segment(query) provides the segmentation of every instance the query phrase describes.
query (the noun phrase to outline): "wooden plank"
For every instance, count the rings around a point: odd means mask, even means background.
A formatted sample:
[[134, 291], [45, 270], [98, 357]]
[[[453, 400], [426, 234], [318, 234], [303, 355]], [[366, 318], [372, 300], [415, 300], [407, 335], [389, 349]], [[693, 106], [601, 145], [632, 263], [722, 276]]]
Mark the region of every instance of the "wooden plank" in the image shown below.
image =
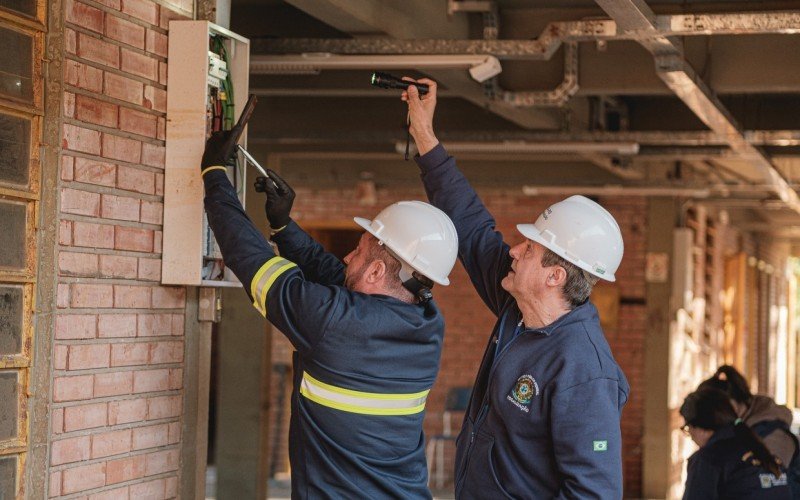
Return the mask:
[[201, 281], [203, 208], [202, 209], [203, 185], [199, 172], [205, 138], [208, 54], [206, 50], [196, 50], [208, 46], [209, 23], [205, 21], [171, 21], [169, 41], [169, 81], [167, 105], [165, 182], [164, 191], [164, 220], [162, 270], [162, 284], [199, 285]]

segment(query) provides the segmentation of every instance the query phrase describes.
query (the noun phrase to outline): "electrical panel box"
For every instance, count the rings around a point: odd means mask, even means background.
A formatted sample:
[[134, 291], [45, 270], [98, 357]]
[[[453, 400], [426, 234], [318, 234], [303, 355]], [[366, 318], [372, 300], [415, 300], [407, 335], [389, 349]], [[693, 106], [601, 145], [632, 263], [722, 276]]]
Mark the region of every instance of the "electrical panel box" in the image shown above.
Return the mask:
[[[176, 21], [170, 21], [169, 34], [165, 176], [164, 197], [164, 220], [162, 254], [162, 283], [176, 285], [213, 286], [242, 286], [231, 271], [224, 266], [218, 246], [208, 225], [203, 205], [204, 188], [200, 172], [200, 165], [206, 139], [212, 131], [230, 129], [236, 122], [248, 97], [249, 59], [249, 40], [206, 21]], [[237, 166], [228, 169], [228, 175], [238, 192], [240, 200], [244, 205], [245, 183], [245, 165], [242, 158]], [[246, 131], [240, 141], [244, 146]]]

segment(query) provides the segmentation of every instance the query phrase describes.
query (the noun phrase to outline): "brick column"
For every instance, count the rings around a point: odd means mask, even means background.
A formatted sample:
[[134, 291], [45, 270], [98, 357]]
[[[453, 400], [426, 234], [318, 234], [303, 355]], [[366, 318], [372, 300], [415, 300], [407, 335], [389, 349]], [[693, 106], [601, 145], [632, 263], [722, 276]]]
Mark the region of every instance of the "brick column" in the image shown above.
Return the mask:
[[56, 255], [58, 280], [50, 407], [49, 496], [104, 498], [172, 498], [178, 495], [183, 390], [185, 287], [160, 287], [166, 109], [167, 31], [169, 19], [192, 17], [192, 1], [156, 2], [144, 0], [65, 1], [66, 14], [62, 147], [58, 192], [45, 194], [59, 197], [59, 234]]

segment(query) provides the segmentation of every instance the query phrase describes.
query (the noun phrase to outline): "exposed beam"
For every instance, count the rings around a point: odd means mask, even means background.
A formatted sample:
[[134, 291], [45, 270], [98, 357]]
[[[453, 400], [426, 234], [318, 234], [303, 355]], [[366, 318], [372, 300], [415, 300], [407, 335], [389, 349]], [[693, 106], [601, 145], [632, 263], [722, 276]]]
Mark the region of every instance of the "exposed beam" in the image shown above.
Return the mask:
[[491, 99], [486, 96], [482, 87], [469, 77], [467, 72], [457, 72], [442, 70], [431, 70], [426, 73], [434, 80], [443, 84], [451, 91], [458, 94], [466, 100], [526, 129], [532, 130], [537, 129], [547, 130], [560, 129], [566, 121], [561, 110], [553, 108], [518, 108], [503, 102]]
[[[563, 42], [629, 40], [646, 41], [654, 36], [667, 37], [709, 35], [739, 35], [792, 34], [800, 33], [800, 12], [756, 12], [725, 14], [687, 14], [655, 16], [651, 10], [647, 13], [635, 11], [630, 13], [612, 0], [603, 2], [617, 15], [622, 17], [621, 21], [592, 19], [549, 23], [536, 39], [490, 39], [470, 40], [462, 35], [432, 39], [417, 27], [416, 18], [407, 25], [405, 36], [393, 38], [319, 39], [300, 38], [251, 40], [251, 49], [254, 53], [273, 54], [308, 52], [326, 52], [342, 54], [491, 54], [501, 59], [528, 59], [549, 60]], [[333, 14], [328, 14], [323, 7], [331, 3], [349, 4], [354, 2], [328, 0], [321, 2], [310, 0], [288, 0], [310, 14], [346, 32], [358, 32], [339, 20], [347, 11], [338, 10]], [[381, 16], [379, 24], [394, 14]], [[644, 4], [643, 0], [630, 0], [638, 5]], [[648, 22], [649, 29], [639, 23]]]
[[685, 14], [656, 16], [656, 24], [660, 32], [668, 34], [684, 36], [693, 35], [741, 35], [764, 34], [800, 34], [800, 11], [790, 11], [725, 13], [715, 14]]
[[[793, 70], [800, 66], [800, 36], [771, 35], [767, 36], [728, 36], [714, 38], [710, 45], [700, 38], [687, 38], [684, 45], [688, 61], [697, 66], [708, 60], [714, 61], [704, 76], [717, 94], [762, 94], [795, 93], [800, 85], [800, 72]], [[439, 40], [425, 48], [425, 40], [405, 40], [365, 38], [355, 40], [345, 39], [294, 39], [252, 40], [253, 55], [278, 55], [322, 52], [339, 55], [412, 55], [493, 54], [502, 51], [509, 55], [505, 59], [524, 57], [531, 40]], [[602, 44], [580, 43], [575, 59], [579, 59], [580, 84], [576, 96], [611, 95], [672, 95], [670, 91], [655, 73], [651, 55], [637, 44], [628, 42]], [[546, 90], [552, 86], [555, 69], [542, 65], [542, 71], [530, 72], [527, 78], [525, 88]], [[537, 57], [528, 60], [544, 60], [544, 53], [536, 52]], [[623, 72], [613, 70], [621, 67], [627, 68]], [[431, 52], [420, 51], [428, 47]], [[566, 43], [577, 43], [566, 39]]]
[[429, 2], [425, 1], [385, 2], [378, 0], [286, 0], [287, 3], [341, 31], [355, 35], [384, 33], [394, 37], [404, 32], [406, 38], [427, 37], [434, 33], [439, 37], [446, 39], [453, 38], [466, 38], [468, 29], [466, 16], [447, 17], [447, 9], [444, 2]]
[[767, 157], [758, 149], [749, 143], [738, 125], [730, 113], [685, 60], [682, 51], [682, 45], [678, 39], [670, 38], [659, 32], [656, 26], [656, 16], [644, 0], [595, 0], [615, 21], [620, 31], [642, 34], [638, 41], [655, 56], [657, 73], [670, 89], [713, 131], [726, 140], [731, 149], [758, 168], [762, 176], [773, 192], [793, 211], [800, 213], [800, 201], [796, 192], [787, 183]]
[[[465, 39], [469, 36], [466, 16], [447, 17], [446, 3], [423, 0], [408, 0], [387, 8], [387, 3], [379, 0], [287, 0], [294, 6], [339, 30], [349, 33], [382, 33], [396, 39], [421, 38], [450, 38]], [[557, 109], [519, 109], [505, 103], [494, 101], [485, 95], [482, 86], [473, 81], [463, 72], [432, 70], [426, 73], [438, 82], [467, 100], [496, 114], [511, 122], [527, 129], [561, 129], [565, 121], [563, 113]], [[252, 53], [260, 53], [260, 48], [251, 47]], [[266, 46], [272, 45], [267, 41]]]
[[618, 39], [615, 22], [606, 20], [589, 20], [582, 21], [551, 23], [536, 40], [465, 39], [450, 39], [414, 38], [407, 35], [401, 38], [385, 38], [321, 39], [299, 38], [256, 40], [251, 41], [251, 50], [255, 53], [270, 53], [275, 54], [309, 52], [327, 52], [339, 54], [416, 54], [420, 55], [435, 54], [491, 54], [501, 59], [520, 59], [549, 60], [560, 47], [563, 42], [571, 42]]
[[594, 153], [584, 153], [579, 156], [589, 161], [596, 166], [626, 180], [640, 180], [644, 178], [644, 173], [640, 170], [628, 167], [628, 168], [622, 166], [617, 162], [614, 161], [611, 157]]
[[737, 223], [737, 229], [741, 229], [743, 231], [761, 233], [765, 233], [769, 236], [778, 239], [800, 240], [800, 227], [796, 226], [783, 226], [779, 227], [768, 223]]

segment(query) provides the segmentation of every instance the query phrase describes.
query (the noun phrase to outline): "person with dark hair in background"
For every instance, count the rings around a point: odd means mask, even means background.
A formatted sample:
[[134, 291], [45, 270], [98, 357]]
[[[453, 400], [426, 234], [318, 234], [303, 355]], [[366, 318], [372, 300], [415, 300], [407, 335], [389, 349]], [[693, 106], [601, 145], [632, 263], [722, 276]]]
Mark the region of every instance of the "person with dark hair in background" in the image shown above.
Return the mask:
[[741, 499], [792, 499], [783, 464], [767, 448], [749, 426], [738, 417], [725, 392], [711, 388], [701, 388], [686, 397], [679, 411], [686, 423], [682, 428], [700, 448], [689, 460], [687, 469], [688, 473], [683, 500]]
[[776, 404], [771, 397], [764, 395], [753, 395], [745, 378], [731, 365], [722, 365], [717, 370], [714, 375], [700, 384], [698, 388], [713, 388], [726, 392], [738, 416], [759, 435], [771, 453], [781, 459], [783, 463], [788, 465], [798, 450], [796, 439], [791, 433], [792, 413], [786, 406]]

